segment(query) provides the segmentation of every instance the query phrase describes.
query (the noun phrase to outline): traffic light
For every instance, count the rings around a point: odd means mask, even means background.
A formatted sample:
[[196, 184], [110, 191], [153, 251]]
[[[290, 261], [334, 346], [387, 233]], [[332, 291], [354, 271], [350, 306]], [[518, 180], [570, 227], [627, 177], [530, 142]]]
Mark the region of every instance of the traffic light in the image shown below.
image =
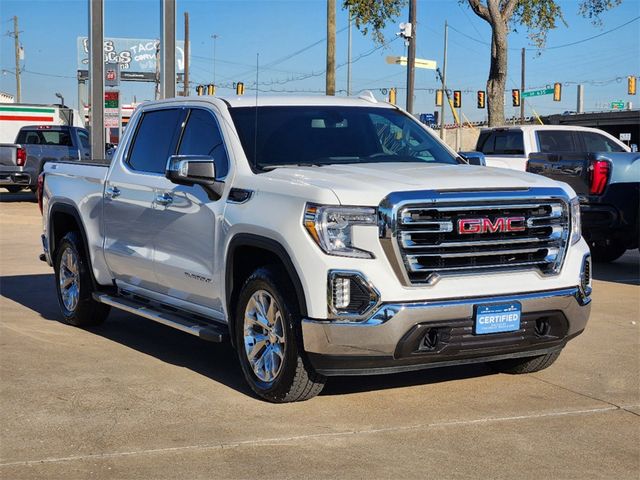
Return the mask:
[[554, 82], [553, 95], [553, 101], [557, 101], [557, 102], [561, 101], [561, 95], [562, 87], [561, 83], [557, 82], [555, 84]]
[[636, 93], [636, 77], [634, 76], [629, 76], [628, 79], [628, 95], [635, 95]]
[[239, 95], [239, 96], [244, 94], [244, 83], [242, 82], [237, 82], [236, 85], [236, 94]]
[[215, 95], [215, 86], [216, 85], [211, 84], [207, 85], [207, 95]]
[[439, 89], [436, 90], [435, 105], [438, 106], [442, 106], [443, 100], [443, 90]]
[[520, 93], [520, 89], [512, 89], [512, 106], [515, 107], [519, 107], [521, 103]]
[[392, 88], [390, 89], [389, 90], [389, 94], [388, 99], [389, 103], [396, 105], [396, 99], [397, 95], [396, 88]]
[[462, 92], [458, 90], [453, 91], [453, 104], [454, 108], [461, 108], [462, 100]]
[[486, 105], [485, 91], [478, 91], [477, 94], [477, 108], [479, 109], [483, 109], [487, 106]]
[[204, 95], [204, 93], [205, 87], [202, 85], [198, 85], [196, 88], [197, 95], [200, 96]]

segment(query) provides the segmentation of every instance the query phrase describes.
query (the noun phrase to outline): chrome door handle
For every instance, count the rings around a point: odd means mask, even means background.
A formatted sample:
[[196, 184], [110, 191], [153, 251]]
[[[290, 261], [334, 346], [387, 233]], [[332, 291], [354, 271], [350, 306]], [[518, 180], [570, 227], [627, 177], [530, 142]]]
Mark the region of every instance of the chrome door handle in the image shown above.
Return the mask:
[[162, 193], [164, 194], [158, 194], [156, 197], [155, 201], [160, 205], [161, 205], [165, 206], [170, 204], [173, 202], [173, 198], [171, 194], [167, 193]]
[[114, 198], [118, 197], [121, 193], [120, 189], [114, 186], [110, 186], [106, 188], [105, 193], [105, 197], [113, 199]]

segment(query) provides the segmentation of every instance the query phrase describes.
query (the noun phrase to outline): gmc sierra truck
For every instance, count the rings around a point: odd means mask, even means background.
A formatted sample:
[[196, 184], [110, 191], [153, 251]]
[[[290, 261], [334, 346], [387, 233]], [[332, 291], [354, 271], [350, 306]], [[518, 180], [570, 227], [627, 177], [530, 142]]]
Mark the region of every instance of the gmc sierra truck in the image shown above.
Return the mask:
[[578, 198], [569, 186], [538, 175], [470, 165], [403, 110], [367, 95], [360, 97], [181, 98], [146, 103], [138, 107], [110, 165], [46, 164], [42, 189], [44, 259], [55, 269], [57, 294], [64, 322], [81, 327], [100, 324], [113, 307], [218, 343], [228, 337], [235, 348], [247, 383], [260, 397], [273, 402], [303, 401], [318, 394], [329, 376], [379, 374], [484, 361], [500, 372], [523, 373], [538, 371], [552, 364], [568, 341], [584, 331], [590, 311], [591, 269], [589, 248], [581, 236]]

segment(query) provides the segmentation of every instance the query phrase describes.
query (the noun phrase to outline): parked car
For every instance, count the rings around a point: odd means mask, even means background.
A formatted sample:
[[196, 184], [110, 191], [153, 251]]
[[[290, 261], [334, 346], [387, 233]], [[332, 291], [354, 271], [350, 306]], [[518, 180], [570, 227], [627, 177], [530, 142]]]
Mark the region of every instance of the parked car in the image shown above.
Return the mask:
[[28, 187], [35, 191], [37, 184], [37, 179], [42, 170], [45, 163], [53, 161], [88, 161], [91, 157], [89, 133], [85, 128], [66, 126], [35, 125], [20, 128], [14, 144], [0, 144], [0, 185], [11, 192], [16, 192]]
[[629, 147], [608, 133], [598, 129], [575, 126], [539, 125], [482, 128], [476, 146], [477, 151], [484, 153], [487, 166], [507, 168], [524, 171], [527, 169], [527, 163], [530, 153], [549, 153], [586, 152], [590, 153], [629, 152]]
[[[590, 246], [594, 261], [609, 262], [616, 260], [628, 250], [638, 248], [640, 232], [640, 153], [613, 152], [605, 153], [588, 153], [589, 145], [585, 145], [575, 151], [552, 153], [533, 153], [529, 156], [528, 171], [560, 181], [566, 182], [579, 194], [582, 219], [582, 233]], [[581, 141], [578, 135], [576, 142]]]
[[526, 374], [552, 365], [568, 341], [582, 332], [588, 320], [591, 298], [590, 253], [580, 233], [579, 200], [569, 185], [526, 173], [469, 165], [408, 113], [368, 96], [359, 99], [334, 97], [182, 98], [146, 103], [137, 108], [109, 167], [62, 161], [45, 165], [41, 194], [44, 258], [54, 269], [62, 318], [71, 325], [88, 326], [102, 322], [114, 307], [216, 342], [230, 338], [249, 386], [262, 398], [275, 402], [303, 401], [320, 393], [328, 376], [390, 373], [439, 366], [485, 362], [499, 371]]

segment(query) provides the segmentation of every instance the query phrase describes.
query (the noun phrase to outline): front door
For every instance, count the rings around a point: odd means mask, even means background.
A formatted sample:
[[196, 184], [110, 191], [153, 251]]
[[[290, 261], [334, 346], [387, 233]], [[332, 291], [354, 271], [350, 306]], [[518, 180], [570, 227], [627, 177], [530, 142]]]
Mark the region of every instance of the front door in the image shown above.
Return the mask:
[[[158, 192], [159, 198], [163, 201], [156, 204], [158, 233], [155, 239], [155, 269], [162, 293], [196, 305], [222, 311], [220, 278], [222, 266], [216, 264], [215, 252], [221, 233], [221, 224], [225, 203], [224, 199], [212, 200], [202, 186], [181, 186], [170, 183], [167, 179], [163, 179], [162, 187]], [[213, 112], [203, 108], [192, 108], [188, 114], [183, 135], [178, 148], [178, 155], [208, 155], [214, 157], [216, 166], [216, 178], [225, 179], [229, 169], [229, 162], [219, 125]]]

